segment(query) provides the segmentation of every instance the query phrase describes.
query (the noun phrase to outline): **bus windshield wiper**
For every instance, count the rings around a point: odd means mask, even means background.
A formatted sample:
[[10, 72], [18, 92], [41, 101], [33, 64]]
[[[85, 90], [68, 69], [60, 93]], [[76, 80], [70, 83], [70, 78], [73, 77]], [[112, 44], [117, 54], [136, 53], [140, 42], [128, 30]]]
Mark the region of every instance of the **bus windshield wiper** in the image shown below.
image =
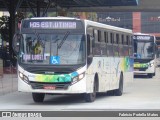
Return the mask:
[[40, 37], [39, 32], [38, 34], [35, 30], [34, 33], [36, 36], [38, 41], [39, 39], [40, 43], [44, 49], [45, 46]]
[[61, 44], [60, 42], [57, 48], [58, 49], [60, 49], [67, 38], [70, 33], [71, 32], [67, 31], [64, 36], [61, 42]]

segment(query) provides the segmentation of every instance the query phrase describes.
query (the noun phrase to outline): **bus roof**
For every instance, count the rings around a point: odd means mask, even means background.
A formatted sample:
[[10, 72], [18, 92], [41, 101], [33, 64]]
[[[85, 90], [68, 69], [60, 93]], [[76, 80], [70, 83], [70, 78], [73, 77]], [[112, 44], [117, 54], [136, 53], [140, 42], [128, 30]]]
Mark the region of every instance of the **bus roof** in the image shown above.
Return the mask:
[[143, 33], [136, 32], [138, 33], [132, 33], [135, 35], [144, 35], [153, 36], [155, 35]]
[[81, 19], [70, 17], [56, 16], [58, 17], [39, 17], [27, 18], [24, 20], [45, 20], [43, 19], [48, 20], [60, 19], [64, 19], [69, 20], [67, 19], [72, 20], [79, 20]]
[[131, 33], [132, 35], [132, 30], [130, 29], [123, 28], [110, 25], [105, 24], [92, 21], [88, 20], [84, 20], [86, 23], [86, 25], [94, 26], [97, 27], [106, 28], [110, 30], [117, 31], [126, 32], [127, 33]]

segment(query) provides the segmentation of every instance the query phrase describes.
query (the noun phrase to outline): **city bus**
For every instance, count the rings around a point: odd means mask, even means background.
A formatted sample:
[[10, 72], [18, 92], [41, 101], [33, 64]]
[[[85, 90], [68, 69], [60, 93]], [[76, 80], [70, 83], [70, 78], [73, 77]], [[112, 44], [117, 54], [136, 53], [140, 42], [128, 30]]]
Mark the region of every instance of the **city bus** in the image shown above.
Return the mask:
[[13, 47], [14, 51], [17, 55], [18, 63], [17, 61], [18, 77], [18, 90], [22, 92], [32, 92], [33, 102], [43, 102], [46, 94], [83, 94], [85, 102], [93, 102], [96, 98], [96, 93], [100, 92], [105, 93], [108, 91], [112, 91], [113, 95], [121, 96], [124, 91], [125, 87], [130, 84], [133, 79], [133, 54], [132, 35], [132, 30], [116, 27], [92, 21], [75, 18], [63, 17], [40, 17], [38, 18], [29, 18], [22, 20], [21, 25], [20, 32], [15, 34], [13, 40]]
[[157, 51], [156, 55], [157, 53], [156, 58], [156, 67], [160, 67], [160, 47], [158, 45], [157, 47]]
[[151, 77], [155, 76], [156, 70], [156, 39], [154, 35], [139, 33], [134, 33], [133, 39], [134, 43], [134, 73], [135, 75], [140, 74], [144, 74], [148, 75], [149, 78], [153, 78]]

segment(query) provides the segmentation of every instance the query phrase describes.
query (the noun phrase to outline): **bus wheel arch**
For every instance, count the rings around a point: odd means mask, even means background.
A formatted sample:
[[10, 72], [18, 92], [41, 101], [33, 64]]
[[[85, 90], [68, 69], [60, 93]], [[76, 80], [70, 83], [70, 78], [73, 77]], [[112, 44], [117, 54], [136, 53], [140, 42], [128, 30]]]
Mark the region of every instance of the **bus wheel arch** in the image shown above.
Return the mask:
[[116, 89], [114, 93], [116, 97], [117, 96], [121, 96], [123, 93], [123, 87], [124, 81], [123, 80], [124, 76], [123, 78], [123, 72], [121, 72], [120, 76], [119, 80], [120, 78], [119, 82], [119, 86], [118, 89]]
[[97, 92], [99, 88], [97, 87], [99, 87], [99, 83], [98, 74], [96, 73], [94, 77], [93, 84], [93, 92], [89, 93], [85, 93], [84, 96], [86, 102], [94, 102], [96, 98], [96, 92]]

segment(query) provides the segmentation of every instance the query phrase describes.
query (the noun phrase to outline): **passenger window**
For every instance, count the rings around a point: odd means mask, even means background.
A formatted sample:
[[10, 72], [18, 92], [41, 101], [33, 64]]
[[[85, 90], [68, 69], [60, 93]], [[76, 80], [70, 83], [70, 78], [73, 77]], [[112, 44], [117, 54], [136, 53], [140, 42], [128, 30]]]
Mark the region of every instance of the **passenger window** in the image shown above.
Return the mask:
[[122, 46], [124, 43], [124, 35], [121, 36]]
[[98, 42], [101, 42], [101, 32], [102, 31], [98, 30]]
[[105, 43], [108, 43], [108, 32], [104, 32], [104, 35]]
[[110, 33], [110, 40], [113, 45], [114, 42], [114, 34], [112, 33]]
[[119, 34], [116, 34], [116, 44], [119, 44]]
[[126, 37], [126, 45], [127, 45], [131, 44], [129, 42], [130, 40], [128, 34]]
[[94, 35], [95, 41], [98, 41], [98, 31], [94, 29]]

